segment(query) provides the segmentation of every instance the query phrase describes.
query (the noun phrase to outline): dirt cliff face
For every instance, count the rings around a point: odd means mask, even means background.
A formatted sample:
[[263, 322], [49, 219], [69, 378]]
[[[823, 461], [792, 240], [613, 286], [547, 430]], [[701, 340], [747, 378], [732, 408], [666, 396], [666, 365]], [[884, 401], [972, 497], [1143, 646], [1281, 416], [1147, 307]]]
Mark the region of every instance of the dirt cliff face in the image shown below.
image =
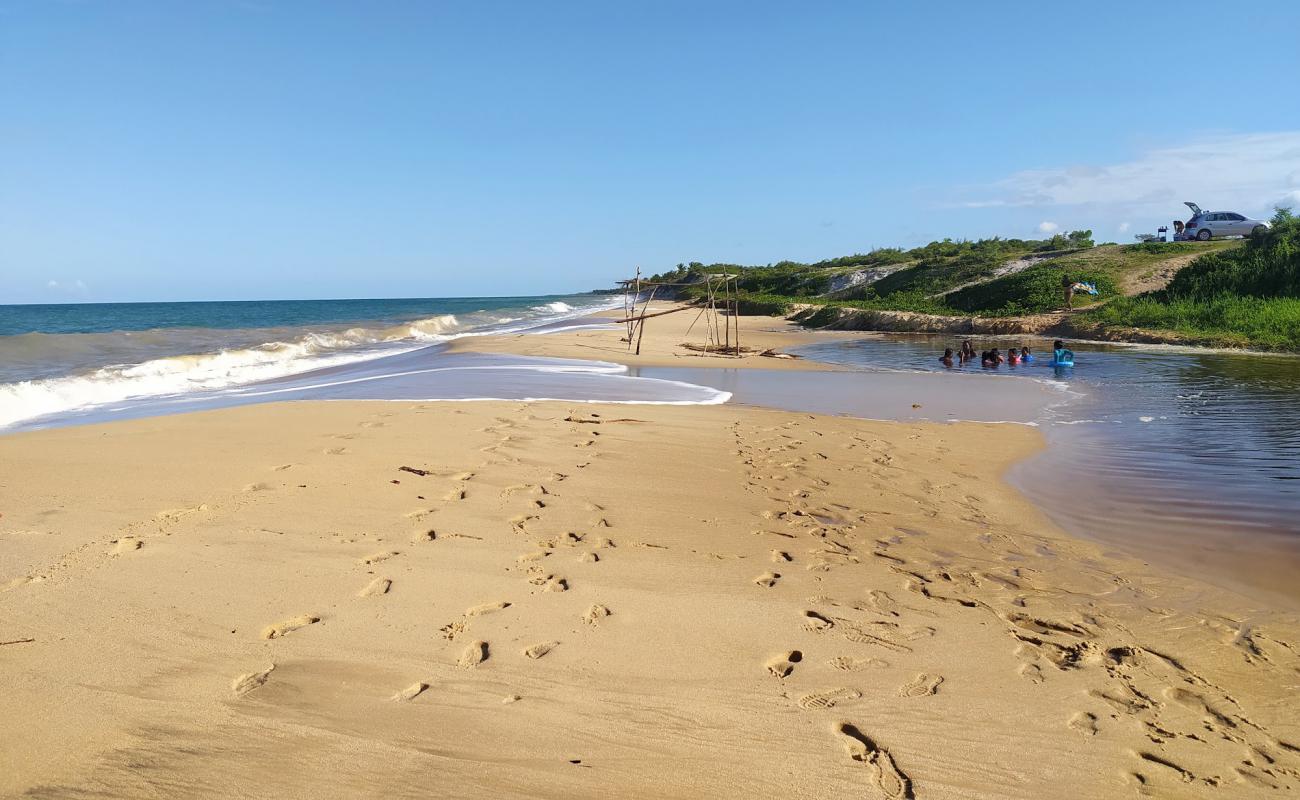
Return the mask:
[[1023, 334], [1044, 332], [1053, 323], [1061, 323], [1059, 316], [988, 318], [932, 315], [912, 312], [813, 306], [797, 306], [791, 318], [805, 326], [838, 330], [869, 330], [873, 331], [978, 334]]
[[994, 318], [932, 315], [913, 312], [804, 305], [792, 307], [791, 319], [808, 327], [836, 330], [855, 330], [885, 332], [948, 333], [963, 335], [1032, 335], [1117, 342], [1214, 346], [1233, 346], [1231, 342], [1185, 336], [1176, 332], [1109, 327], [1096, 323], [1088, 323], [1069, 313]]

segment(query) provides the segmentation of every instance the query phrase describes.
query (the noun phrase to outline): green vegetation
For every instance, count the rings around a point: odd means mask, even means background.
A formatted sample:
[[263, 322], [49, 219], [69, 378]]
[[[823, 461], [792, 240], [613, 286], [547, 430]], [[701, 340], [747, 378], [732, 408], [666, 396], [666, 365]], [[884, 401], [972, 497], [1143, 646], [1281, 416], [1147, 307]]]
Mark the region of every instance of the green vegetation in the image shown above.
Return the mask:
[[1105, 325], [1173, 332], [1187, 338], [1218, 346], [1300, 352], [1300, 298], [1262, 298], [1224, 295], [1206, 300], [1176, 298], [1162, 301], [1151, 296], [1121, 298], [1089, 313], [1088, 319]]
[[750, 293], [746, 292], [741, 294], [739, 301], [739, 311], [741, 315], [760, 316], [783, 316], [789, 312], [792, 302], [790, 298], [778, 295]]
[[974, 241], [940, 240], [909, 250], [886, 248], [808, 264], [788, 261], [761, 266], [692, 263], [677, 265], [677, 269], [649, 278], [653, 281], [693, 284], [679, 289], [676, 295], [690, 300], [704, 295], [704, 274], [738, 274], [744, 313], [778, 314], [795, 302], [944, 315], [1011, 316], [1058, 310], [1063, 304], [1062, 278], [1095, 283], [1100, 291], [1099, 298], [1078, 297], [1079, 304], [1116, 298], [1125, 282], [1150, 272], [1169, 258], [1235, 246], [1226, 242], [1092, 246], [1092, 231], [1083, 230], [1039, 240], [993, 238]]
[[[913, 249], [886, 248], [808, 264], [788, 261], [761, 266], [689, 263], [649, 280], [684, 284], [676, 295], [689, 299], [703, 296], [705, 274], [738, 274], [741, 313], [754, 315], [784, 315], [796, 304], [827, 307], [810, 321], [834, 317], [836, 308], [900, 311], [947, 316], [1023, 316], [1058, 310], [1063, 306], [1063, 280], [1095, 283], [1098, 296], [1076, 295], [1074, 304], [1086, 306], [1079, 323], [1173, 332], [1170, 336], [1226, 345], [1300, 351], [1300, 218], [1279, 210], [1270, 231], [1244, 241], [1181, 242], [1093, 245], [1092, 231], [1075, 231], [1043, 240], [990, 238], [976, 241], [941, 240]], [[1161, 285], [1173, 275], [1167, 289], [1131, 297], [1144, 288]]]
[[[1038, 313], [1062, 307], [1063, 301], [1062, 275], [1067, 276], [1070, 280], [1094, 283], [1100, 293], [1096, 299], [1109, 299], [1117, 294], [1116, 284], [1110, 272], [1098, 267], [1076, 267], [1072, 269], [1050, 262], [1041, 262], [1018, 273], [957, 291], [946, 297], [947, 305], [961, 312], [1000, 316], [1011, 316]], [[1079, 304], [1094, 301], [1089, 295], [1081, 295]]]
[[1242, 247], [1207, 253], [1177, 274], [1165, 290], [1131, 298], [1122, 298], [1087, 314], [1087, 320], [1107, 325], [1171, 331], [1189, 338], [1230, 346], [1247, 346], [1264, 349], [1300, 351], [1300, 220], [1287, 209], [1279, 209], [1268, 232], [1249, 238]]
[[1244, 247], [1233, 251], [1216, 253], [1197, 260], [1195, 264], [1177, 275], [1168, 288], [1169, 297], [1209, 298], [1225, 294], [1243, 295], [1263, 298], [1276, 297], [1300, 297], [1300, 217], [1293, 215], [1289, 209], [1279, 209], [1273, 219], [1271, 228], [1261, 235], [1249, 238]]

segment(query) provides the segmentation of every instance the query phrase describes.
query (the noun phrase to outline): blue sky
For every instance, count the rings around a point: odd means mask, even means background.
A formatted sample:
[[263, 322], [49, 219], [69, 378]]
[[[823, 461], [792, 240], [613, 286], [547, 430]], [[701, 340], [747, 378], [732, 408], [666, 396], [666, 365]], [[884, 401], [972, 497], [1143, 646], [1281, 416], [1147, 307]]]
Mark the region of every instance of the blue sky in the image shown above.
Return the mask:
[[1124, 240], [1183, 214], [1182, 199], [1259, 215], [1289, 198], [1300, 206], [1299, 3], [1258, 1], [1247, 7], [1191, 2], [1140, 9], [1129, 3], [393, 2], [97, 2], [0, 0], [0, 302], [31, 302], [483, 295], [574, 291], [605, 285], [640, 266], [652, 272], [689, 260], [753, 263], [821, 258], [945, 237], [1039, 236], [1038, 230], [1092, 228], [1099, 240]]

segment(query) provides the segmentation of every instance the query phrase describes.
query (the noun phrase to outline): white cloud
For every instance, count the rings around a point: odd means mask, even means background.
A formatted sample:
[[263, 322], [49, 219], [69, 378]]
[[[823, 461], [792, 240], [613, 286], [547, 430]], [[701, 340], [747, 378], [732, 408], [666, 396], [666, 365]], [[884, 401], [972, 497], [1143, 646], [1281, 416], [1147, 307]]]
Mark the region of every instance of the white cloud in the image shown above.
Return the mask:
[[1059, 230], [1060, 226], [1057, 223], [1049, 221], [1042, 221], [1037, 227], [1037, 232], [1045, 234], [1051, 234]]
[[1300, 190], [1293, 190], [1283, 194], [1273, 205], [1276, 207], [1291, 207], [1289, 208], [1300, 210]]
[[1130, 223], [1126, 222], [1123, 222], [1118, 225], [1118, 233], [1127, 233], [1130, 228]]
[[985, 187], [969, 187], [963, 192], [971, 197], [957, 204], [968, 208], [1007, 207], [1086, 207], [1094, 212], [1104, 210], [1118, 215], [1170, 218], [1187, 214], [1182, 201], [1193, 201], [1209, 211], [1218, 209], [1264, 214], [1279, 202], [1295, 203], [1300, 196], [1300, 131], [1227, 135], [1149, 150], [1133, 160], [1107, 165], [1079, 165], [1020, 171]]
[[64, 281], [62, 282], [56, 279], [49, 279], [46, 284], [47, 289], [60, 294], [65, 295], [83, 296], [88, 294], [89, 288], [83, 280], [77, 279], [70, 282]]

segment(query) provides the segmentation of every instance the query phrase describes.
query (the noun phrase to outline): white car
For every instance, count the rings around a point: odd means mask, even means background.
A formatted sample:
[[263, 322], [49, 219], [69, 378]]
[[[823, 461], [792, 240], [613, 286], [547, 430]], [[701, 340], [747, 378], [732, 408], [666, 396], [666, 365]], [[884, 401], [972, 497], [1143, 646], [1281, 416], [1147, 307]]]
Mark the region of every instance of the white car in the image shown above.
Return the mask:
[[1236, 212], [1203, 212], [1196, 203], [1184, 202], [1192, 210], [1193, 216], [1185, 224], [1182, 236], [1184, 240], [1196, 239], [1201, 241], [1232, 236], [1249, 236], [1265, 231], [1269, 226], [1268, 222], [1249, 218]]

